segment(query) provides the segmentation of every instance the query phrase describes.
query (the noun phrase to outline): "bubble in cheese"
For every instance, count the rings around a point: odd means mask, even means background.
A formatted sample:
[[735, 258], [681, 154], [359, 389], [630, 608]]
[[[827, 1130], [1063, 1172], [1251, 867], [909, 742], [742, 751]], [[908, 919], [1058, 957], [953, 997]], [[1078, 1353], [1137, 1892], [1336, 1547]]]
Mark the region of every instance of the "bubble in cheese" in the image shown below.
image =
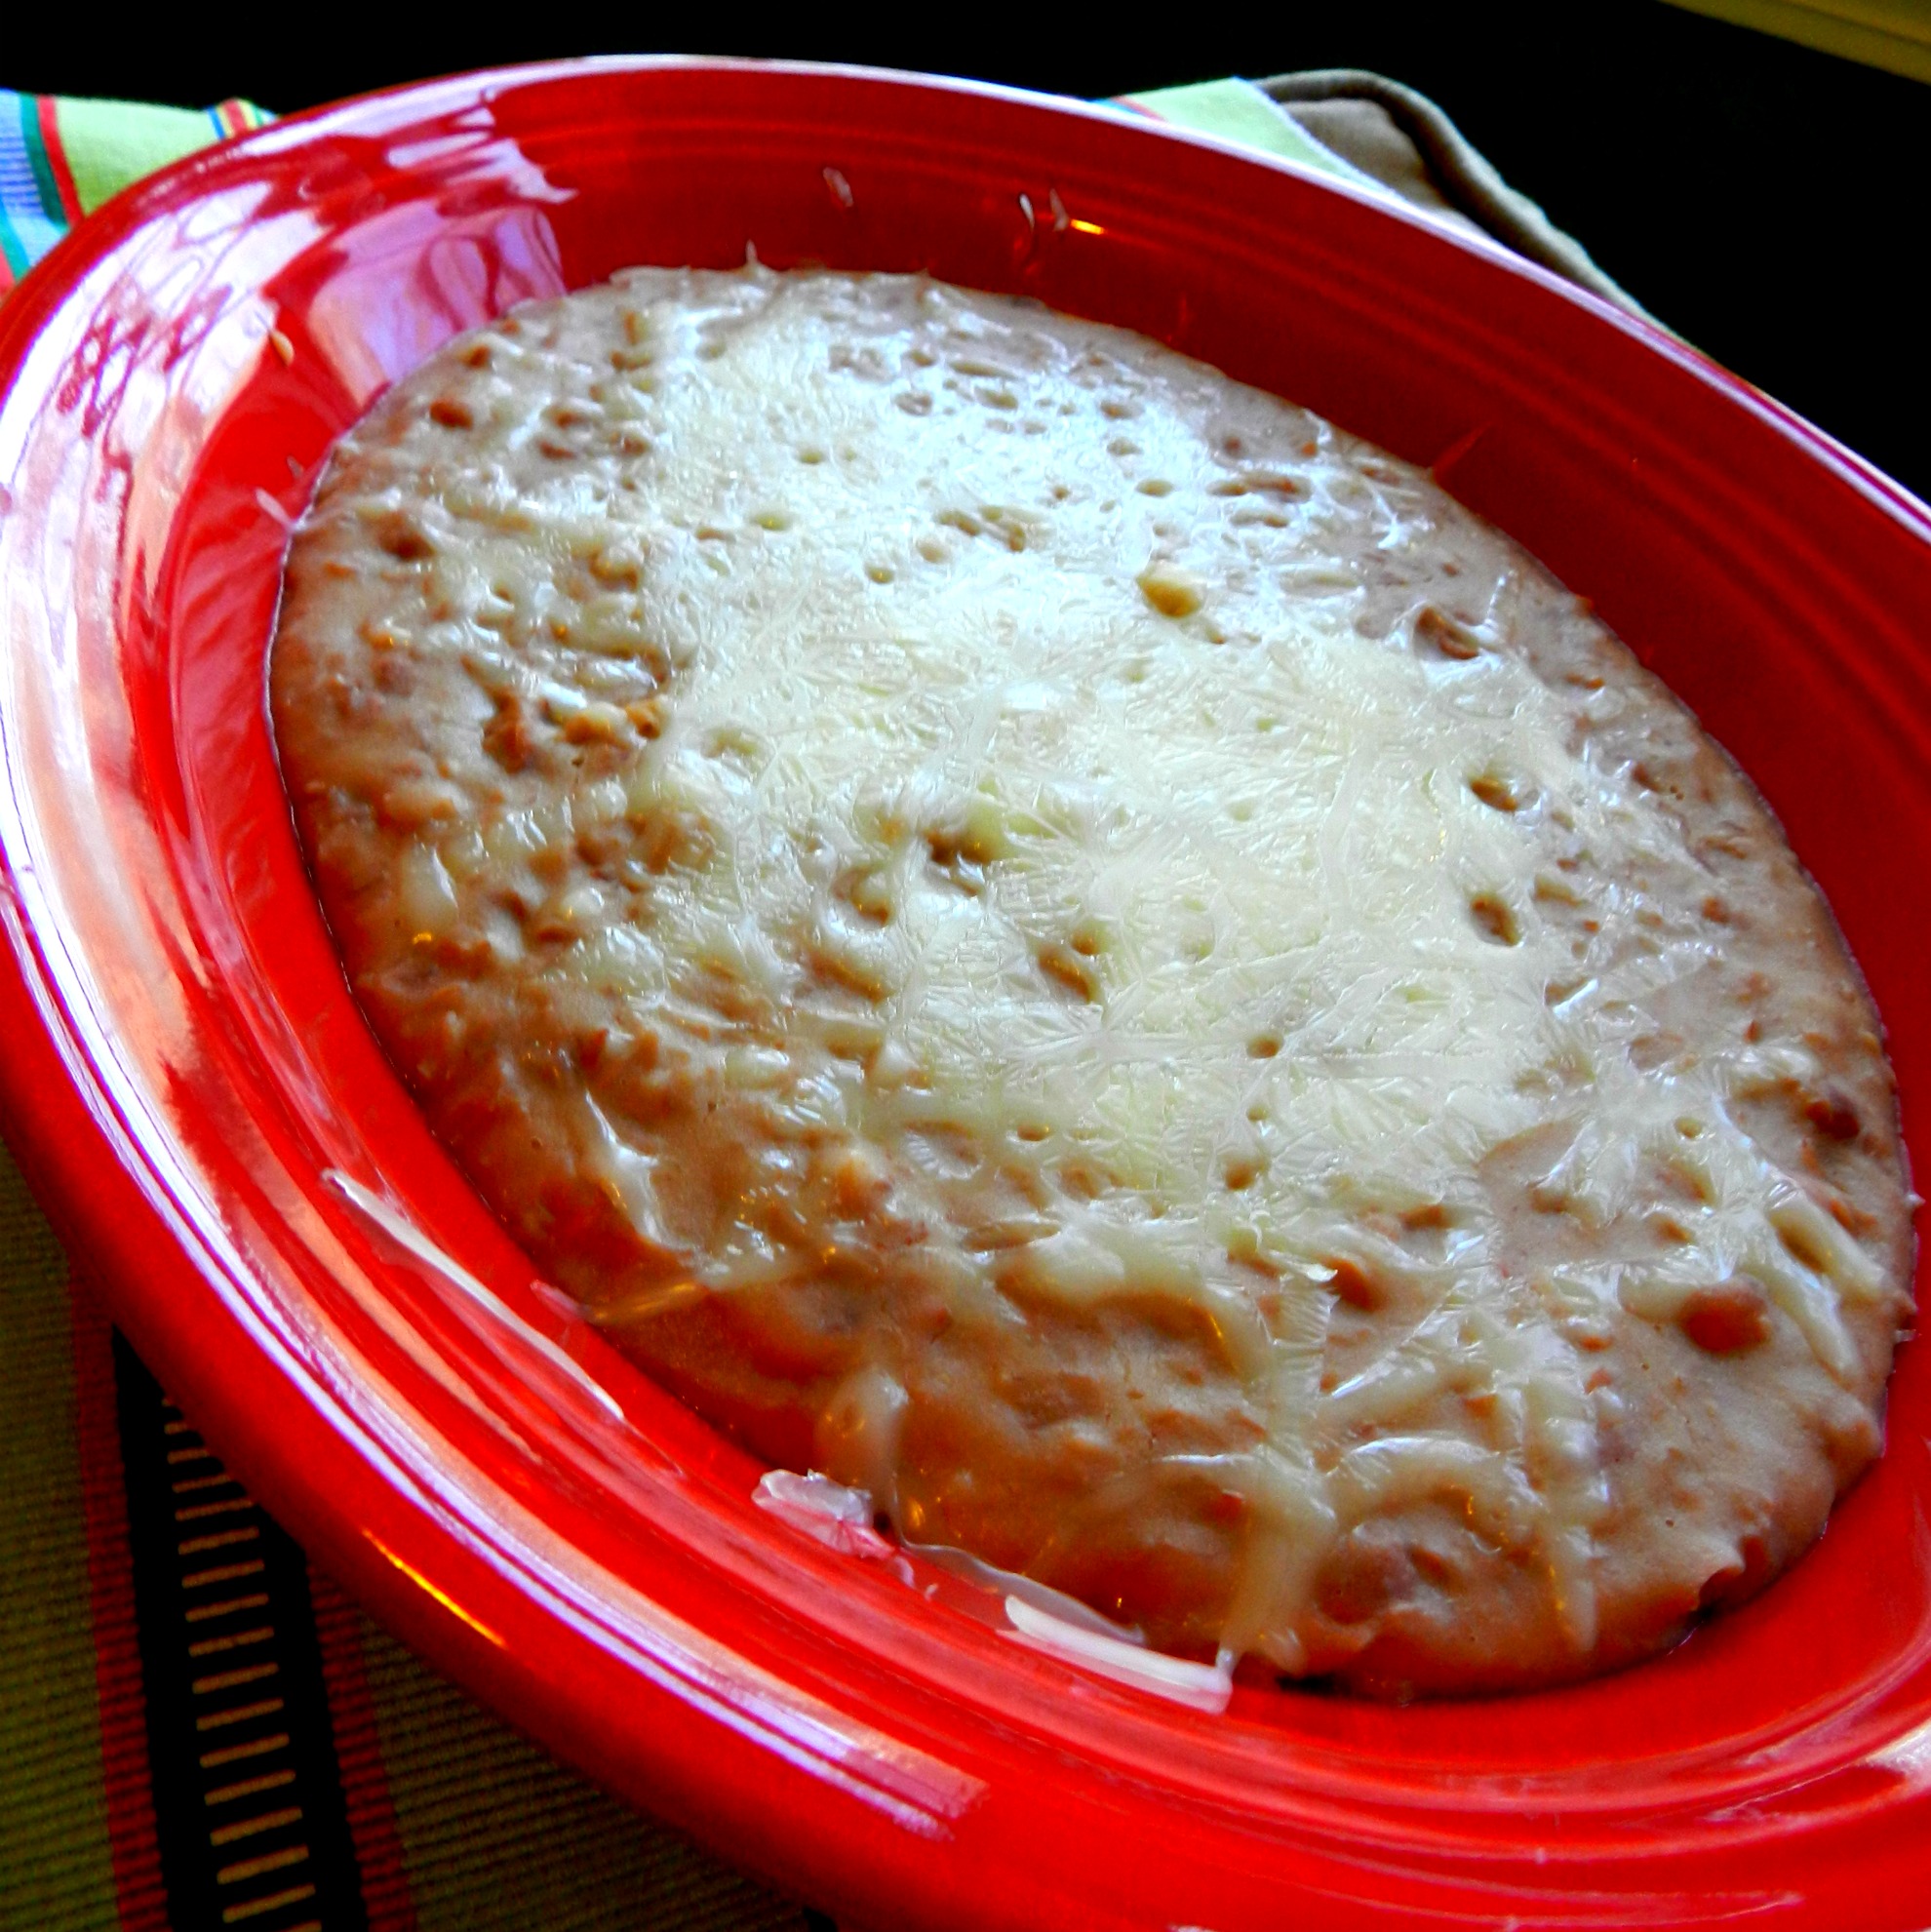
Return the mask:
[[1910, 1258], [1901, 1145], [1875, 1020], [1825, 909], [1752, 790], [1676, 703], [1542, 568], [1418, 473], [1305, 413], [1136, 337], [926, 279], [640, 271], [453, 342], [347, 437], [294, 545], [270, 681], [282, 757], [326, 908], [377, 1033], [486, 1196], [541, 1264], [653, 1370], [774, 1459], [864, 1488], [908, 1540], [955, 1546], [1089, 1602], [1163, 1645], [1399, 1693], [1544, 1682], [1643, 1654], [1791, 1559], [1872, 1452]]

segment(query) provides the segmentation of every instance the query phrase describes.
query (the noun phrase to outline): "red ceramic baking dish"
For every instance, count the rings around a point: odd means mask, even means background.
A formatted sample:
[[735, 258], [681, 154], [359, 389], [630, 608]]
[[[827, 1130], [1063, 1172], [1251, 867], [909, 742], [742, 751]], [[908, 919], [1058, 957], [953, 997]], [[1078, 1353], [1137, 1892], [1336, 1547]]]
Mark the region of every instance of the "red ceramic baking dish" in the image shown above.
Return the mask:
[[86, 223], [0, 312], [0, 1069], [9, 1137], [141, 1353], [312, 1554], [452, 1675], [587, 1771], [851, 1922], [883, 1927], [1914, 1926], [1931, 1920], [1931, 1361], [1903, 1351], [1886, 1453], [1792, 1575], [1657, 1663], [1548, 1695], [1398, 1708], [1243, 1684], [1218, 1716], [1094, 1676], [1014, 1641], [996, 1597], [935, 1572], [837, 1551], [753, 1504], [758, 1465], [626, 1366], [544, 1289], [435, 1144], [352, 1005], [300, 862], [264, 719], [263, 668], [285, 538], [332, 440], [386, 384], [457, 330], [640, 261], [922, 269], [1148, 332], [1421, 461], [1544, 559], [1681, 691], [1758, 781], [1832, 900], [1887, 1019], [1911, 1133], [1931, 1096], [1924, 884], [1931, 860], [1931, 513], [1822, 436], [1666, 336], [1493, 250], [1300, 172], [1102, 111], [981, 88], [853, 71], [633, 60], [476, 76], [365, 100], [275, 127], [177, 167]]

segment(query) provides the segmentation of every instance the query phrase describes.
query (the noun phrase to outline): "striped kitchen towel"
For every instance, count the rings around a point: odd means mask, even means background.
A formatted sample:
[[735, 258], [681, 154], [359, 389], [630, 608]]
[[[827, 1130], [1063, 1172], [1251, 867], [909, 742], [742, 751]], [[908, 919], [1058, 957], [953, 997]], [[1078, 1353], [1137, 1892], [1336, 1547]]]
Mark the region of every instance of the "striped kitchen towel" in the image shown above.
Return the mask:
[[273, 117], [250, 102], [232, 99], [201, 111], [144, 104], [26, 95], [0, 89], [0, 297], [76, 222], [138, 178], [215, 140], [264, 125]]

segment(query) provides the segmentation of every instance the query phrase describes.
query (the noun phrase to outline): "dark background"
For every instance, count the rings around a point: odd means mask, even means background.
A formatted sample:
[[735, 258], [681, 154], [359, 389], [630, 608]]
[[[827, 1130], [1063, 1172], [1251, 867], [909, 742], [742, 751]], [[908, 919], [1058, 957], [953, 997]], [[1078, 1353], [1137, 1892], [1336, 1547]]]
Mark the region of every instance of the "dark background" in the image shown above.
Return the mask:
[[280, 112], [452, 69], [594, 52], [663, 50], [858, 61], [953, 73], [1092, 98], [1234, 73], [1257, 77], [1293, 68], [1360, 65], [1399, 78], [1435, 98], [1499, 168], [1655, 314], [1708, 352], [1816, 421], [1923, 495], [1931, 496], [1931, 334], [1922, 285], [1930, 281], [1931, 87], [1645, 0], [1532, 7], [1445, 0], [1430, 8], [1234, 7], [1094, 13], [1066, 0], [1067, 11], [896, 7], [888, 15], [816, 4], [757, 14], [718, 8], [715, 23], [647, 17], [630, 31], [605, 10], [550, 9], [557, 25], [488, 23], [480, 10], [258, 8], [225, 34], [188, 25], [185, 14], [39, 50], [11, 30], [0, 44], [0, 83], [24, 91], [118, 96], [197, 105], [237, 95]]

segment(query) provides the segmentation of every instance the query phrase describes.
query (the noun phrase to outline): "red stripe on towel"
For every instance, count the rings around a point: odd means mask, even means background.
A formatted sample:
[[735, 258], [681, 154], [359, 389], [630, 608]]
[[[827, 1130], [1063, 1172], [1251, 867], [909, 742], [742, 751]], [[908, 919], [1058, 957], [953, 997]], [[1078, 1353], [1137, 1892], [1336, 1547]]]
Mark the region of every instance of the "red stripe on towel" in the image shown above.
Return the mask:
[[144, 1705], [109, 1325], [106, 1315], [86, 1283], [73, 1281], [70, 1285], [75, 1371], [77, 1436], [86, 1527], [107, 1830], [122, 1932], [170, 1932], [152, 1796]]
[[41, 96], [36, 99], [36, 115], [42, 145], [65, 221], [70, 228], [82, 218], [81, 205], [59, 127], [57, 99], [53, 97]]
[[331, 1581], [311, 1565], [309, 1572], [310, 1595], [349, 1829], [360, 1873], [362, 1895], [371, 1932], [416, 1932], [416, 1922], [363, 1656], [357, 1611]]

